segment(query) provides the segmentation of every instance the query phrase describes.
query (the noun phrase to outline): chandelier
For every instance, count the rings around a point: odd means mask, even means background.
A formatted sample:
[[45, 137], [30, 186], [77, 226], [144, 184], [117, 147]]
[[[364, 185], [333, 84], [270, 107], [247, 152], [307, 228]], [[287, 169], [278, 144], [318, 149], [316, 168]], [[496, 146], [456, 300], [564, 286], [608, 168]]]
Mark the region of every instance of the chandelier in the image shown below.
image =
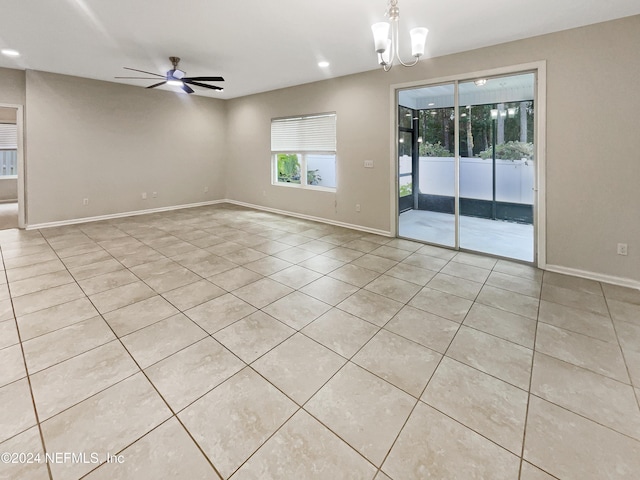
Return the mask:
[[412, 62], [406, 64], [400, 57], [399, 51], [400, 47], [398, 29], [399, 31], [399, 9], [397, 0], [389, 0], [389, 4], [385, 15], [389, 17], [389, 22], [381, 22], [373, 24], [371, 28], [374, 36], [375, 50], [378, 56], [378, 63], [383, 67], [384, 71], [389, 71], [392, 67], [396, 58], [400, 64], [406, 67], [410, 67], [417, 64], [424, 51], [428, 29], [421, 27], [414, 28], [410, 30], [412, 50], [412, 56], [416, 59]]

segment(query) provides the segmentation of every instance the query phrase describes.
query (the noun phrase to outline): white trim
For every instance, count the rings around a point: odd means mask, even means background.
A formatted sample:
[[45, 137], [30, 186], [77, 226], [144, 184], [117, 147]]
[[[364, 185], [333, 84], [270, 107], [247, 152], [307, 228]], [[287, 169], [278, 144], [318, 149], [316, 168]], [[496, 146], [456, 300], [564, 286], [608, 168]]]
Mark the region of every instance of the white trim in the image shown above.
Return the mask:
[[391, 233], [387, 231], [336, 221], [329, 220], [319, 217], [291, 212], [229, 199], [218, 200], [151, 209], [134, 211], [91, 217], [87, 217], [54, 222], [50, 222], [39, 224], [30, 225], [25, 229], [32, 230], [100, 221], [169, 211], [190, 208], [226, 203], [242, 206], [255, 209], [318, 222], [384, 236], [391, 237]]
[[223, 202], [254, 209], [293, 217], [341, 227], [364, 232], [388, 237], [392, 237], [391, 232], [343, 222], [335, 221], [319, 217], [282, 210], [248, 203], [229, 199], [223, 200]]
[[126, 212], [90, 217], [79, 218], [53, 222], [48, 222], [40, 224], [28, 225], [25, 229], [31, 230], [71, 225], [85, 223], [142, 215], [189, 208], [205, 206], [228, 202], [227, 200], [221, 199], [222, 200], [217, 200], [187, 204], [150, 209]]
[[547, 76], [546, 69], [546, 61], [535, 62], [536, 79], [535, 100], [536, 130], [535, 132], [536, 152], [536, 165], [537, 171], [535, 177], [537, 184], [536, 198], [534, 204], [535, 252], [536, 255], [534, 260], [538, 268], [542, 269], [546, 269], [546, 123], [546, 112], [547, 100], [546, 93], [547, 87], [546, 80]]
[[605, 283], [621, 286], [637, 289], [640, 289], [640, 281], [622, 277], [615, 276], [577, 269], [555, 265], [547, 265], [545, 269], [547, 271], [579, 277]]
[[390, 136], [391, 142], [389, 143], [390, 153], [389, 151], [390, 159], [389, 165], [391, 182], [389, 207], [390, 215], [390, 233], [393, 237], [397, 237], [399, 232], [399, 190], [397, 177], [398, 173], [398, 166], [397, 149], [399, 132], [397, 127], [398, 121], [397, 117], [399, 100], [398, 95], [399, 89], [391, 85], [391, 95]]
[[25, 161], [26, 157], [24, 149], [25, 149], [24, 134], [24, 111], [23, 106], [17, 106], [16, 120], [18, 127], [18, 148], [17, 152], [18, 174], [17, 186], [18, 202], [18, 227], [24, 229], [27, 223], [26, 176], [26, 168]]
[[26, 212], [25, 193], [26, 189], [25, 174], [25, 167], [24, 163], [25, 159], [24, 150], [24, 106], [17, 104], [10, 104], [0, 103], [0, 108], [9, 108], [16, 109], [17, 141], [17, 170], [18, 168], [17, 183], [18, 221], [18, 228], [22, 229], [25, 228], [26, 222]]
[[460, 129], [459, 82], [454, 82], [454, 152], [454, 214], [456, 221], [454, 221], [454, 246], [455, 250], [460, 250], [460, 223], [459, 219], [460, 215]]
[[406, 89], [414, 87], [428, 86], [437, 84], [452, 83], [455, 81], [467, 81], [475, 78], [487, 76], [496, 76], [505, 75], [527, 71], [532, 71], [538, 69], [542, 65], [546, 66], [546, 60], [526, 63], [501, 67], [488, 70], [484, 70], [453, 75], [409, 82], [391, 85], [392, 92], [396, 90]]

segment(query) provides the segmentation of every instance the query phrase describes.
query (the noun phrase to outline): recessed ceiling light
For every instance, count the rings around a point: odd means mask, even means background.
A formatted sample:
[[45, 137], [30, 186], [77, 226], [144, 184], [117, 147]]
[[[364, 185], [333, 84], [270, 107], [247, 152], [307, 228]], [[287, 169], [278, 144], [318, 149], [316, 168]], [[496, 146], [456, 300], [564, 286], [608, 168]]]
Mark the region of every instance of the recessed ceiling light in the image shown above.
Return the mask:
[[322, 61], [318, 63], [318, 65], [319, 67], [324, 68], [328, 67], [330, 64], [330, 63], [326, 61]]
[[433, 106], [436, 104], [433, 102], [429, 103], [428, 102], [428, 106]]
[[3, 55], [11, 57], [16, 57], [20, 56], [20, 53], [18, 51], [11, 49], [2, 49], [0, 51]]

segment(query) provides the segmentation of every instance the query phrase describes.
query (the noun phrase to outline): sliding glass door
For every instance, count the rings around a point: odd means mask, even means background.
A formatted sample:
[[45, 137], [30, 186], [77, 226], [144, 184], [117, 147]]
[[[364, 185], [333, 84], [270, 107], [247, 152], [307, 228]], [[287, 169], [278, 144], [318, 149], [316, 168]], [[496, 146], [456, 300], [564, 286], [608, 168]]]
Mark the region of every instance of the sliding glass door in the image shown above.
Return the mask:
[[473, 251], [530, 262], [535, 261], [534, 227], [535, 146], [534, 142], [535, 108], [535, 73], [522, 74], [476, 79], [398, 91], [398, 101], [402, 108], [411, 111], [411, 131], [417, 147], [411, 173], [413, 180], [413, 205], [399, 210], [398, 236], [454, 248]]
[[[400, 236], [452, 247], [455, 246], [455, 138], [454, 84], [448, 84], [401, 91], [399, 96], [400, 106], [399, 114], [410, 111], [412, 119], [411, 131], [415, 142], [413, 169], [413, 183], [412, 187], [413, 203], [409, 209], [406, 204], [400, 204], [399, 231]], [[401, 195], [406, 189], [403, 185], [403, 175], [399, 173], [399, 190]], [[404, 128], [399, 126], [399, 142], [403, 140]], [[403, 119], [399, 116], [399, 125], [403, 125]], [[401, 171], [403, 163], [399, 163]], [[399, 154], [403, 150], [399, 147]]]

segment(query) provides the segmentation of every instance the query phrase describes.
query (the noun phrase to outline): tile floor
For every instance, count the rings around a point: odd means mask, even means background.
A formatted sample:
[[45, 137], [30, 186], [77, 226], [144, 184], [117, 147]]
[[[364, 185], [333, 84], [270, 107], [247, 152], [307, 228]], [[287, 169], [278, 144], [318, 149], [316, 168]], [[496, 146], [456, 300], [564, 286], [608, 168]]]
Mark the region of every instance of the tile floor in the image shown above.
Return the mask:
[[7, 479], [395, 479], [637, 479], [640, 471], [640, 291], [540, 271], [527, 266], [225, 205], [35, 231], [1, 231], [0, 245], [4, 269], [0, 291], [0, 452], [17, 454], [0, 460], [0, 478]]

